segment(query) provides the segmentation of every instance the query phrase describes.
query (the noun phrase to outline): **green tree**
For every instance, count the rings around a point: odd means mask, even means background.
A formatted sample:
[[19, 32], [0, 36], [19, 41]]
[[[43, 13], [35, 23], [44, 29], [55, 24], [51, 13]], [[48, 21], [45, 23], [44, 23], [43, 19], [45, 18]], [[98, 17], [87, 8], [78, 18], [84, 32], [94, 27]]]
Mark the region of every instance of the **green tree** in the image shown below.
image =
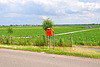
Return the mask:
[[14, 26], [12, 24], [9, 26]]
[[12, 27], [8, 27], [7, 31], [8, 31], [9, 34], [10, 32], [10, 37], [9, 42], [11, 45], [11, 39], [12, 39], [11, 35], [13, 32], [13, 31]]
[[52, 19], [51, 21], [48, 17], [48, 19], [44, 19], [43, 22], [43, 29], [46, 31], [47, 28], [52, 28], [53, 24]]

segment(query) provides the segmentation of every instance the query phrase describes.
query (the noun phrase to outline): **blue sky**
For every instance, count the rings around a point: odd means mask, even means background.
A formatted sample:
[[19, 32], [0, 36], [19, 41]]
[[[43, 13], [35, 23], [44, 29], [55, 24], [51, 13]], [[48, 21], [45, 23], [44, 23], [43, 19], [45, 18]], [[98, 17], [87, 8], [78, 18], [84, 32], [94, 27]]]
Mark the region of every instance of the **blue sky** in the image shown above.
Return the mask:
[[50, 18], [54, 23], [55, 24], [84, 24], [99, 23], [100, 25], [100, 0], [0, 0], [0, 25], [5, 25], [16, 24], [20, 25], [18, 24], [34, 24], [34, 25], [38, 24], [42, 24], [43, 19]]

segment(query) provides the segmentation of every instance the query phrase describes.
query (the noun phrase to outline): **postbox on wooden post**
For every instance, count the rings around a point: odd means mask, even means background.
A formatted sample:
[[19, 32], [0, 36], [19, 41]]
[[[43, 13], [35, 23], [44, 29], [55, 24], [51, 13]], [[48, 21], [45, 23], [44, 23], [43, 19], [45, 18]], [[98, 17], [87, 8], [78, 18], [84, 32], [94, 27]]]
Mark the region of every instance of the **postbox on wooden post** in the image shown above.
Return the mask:
[[47, 31], [48, 43], [49, 49], [51, 47], [50, 44], [50, 36], [52, 36], [54, 31], [52, 28], [47, 28], [47, 30], [45, 31]]

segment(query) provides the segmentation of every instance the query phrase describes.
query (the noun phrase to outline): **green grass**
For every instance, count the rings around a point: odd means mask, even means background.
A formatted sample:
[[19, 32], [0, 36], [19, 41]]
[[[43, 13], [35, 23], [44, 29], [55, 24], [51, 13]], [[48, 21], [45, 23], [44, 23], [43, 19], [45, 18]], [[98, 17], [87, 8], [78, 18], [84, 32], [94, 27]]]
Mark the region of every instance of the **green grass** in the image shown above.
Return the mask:
[[56, 47], [54, 51], [51, 47], [51, 49], [46, 48], [48, 47], [44, 47], [30, 46], [25, 46], [11, 45], [1, 45], [0, 43], [0, 48], [4, 48], [9, 49], [18, 50], [31, 51], [39, 52], [43, 52], [51, 54], [65, 55], [72, 56], [83, 57], [92, 58], [96, 58], [100, 59], [100, 52], [94, 51], [95, 50], [83, 49], [79, 49], [74, 47], [70, 48], [72, 47], [63, 47], [65, 48], [60, 47]]
[[[55, 39], [56, 46], [69, 46], [71, 45], [70, 38], [71, 34], [73, 36], [73, 44], [80, 45], [94, 45], [92, 46], [96, 45], [100, 45], [100, 37], [99, 32], [100, 34], [100, 29], [96, 30], [93, 30], [89, 31], [81, 32], [70, 34], [55, 36], [56, 41]], [[46, 36], [46, 31], [43, 30], [42, 26], [37, 26], [29, 27], [25, 26], [27, 27], [13, 27], [13, 31], [14, 31], [12, 35], [14, 37], [23, 37], [32, 36], [30, 43], [32, 43], [36, 42], [37, 39], [38, 42], [36, 43], [40, 42], [38, 40], [42, 40], [40, 39], [42, 38], [43, 41], [43, 37], [34, 37], [35, 36], [40, 35], [44, 35]], [[89, 29], [94, 29], [100, 27], [100, 25], [69, 25], [65, 26], [54, 26], [53, 28], [56, 34], [60, 33], [64, 33], [69, 32], [82, 30]], [[3, 38], [8, 41], [7, 39], [9, 36], [8, 32], [7, 31], [7, 27], [0, 27], [0, 37], [2, 37], [2, 35], [6, 36], [6, 39], [4, 36]], [[13, 38], [14, 43], [16, 41], [27, 45], [28, 42], [29, 44], [29, 39], [27, 39], [28, 41], [26, 44], [25, 39], [26, 38], [22, 39], [15, 39]], [[53, 45], [53, 36], [51, 36], [51, 45]], [[88, 26], [91, 26], [95, 28], [84, 28]], [[76, 42], [76, 38], [78, 37], [78, 42]], [[88, 42], [86, 42], [86, 38], [88, 38], [88, 40], [87, 40]], [[46, 44], [47, 42], [47, 37], [44, 38], [46, 38]], [[62, 42], [62, 43], [60, 42], [61, 40]]]
[[[14, 31], [12, 35], [17, 37], [20, 36], [29, 36], [42, 35], [46, 35], [46, 31], [43, 30], [42, 26], [34, 26], [32, 27], [13, 27], [13, 31]], [[70, 32], [75, 31], [88, 29], [90, 28], [84, 28], [88, 25], [70, 25], [71, 26], [54, 26], [53, 28], [55, 32], [55, 34], [62, 33]], [[1, 27], [0, 30], [0, 37], [3, 35], [8, 36], [7, 29], [7, 27]], [[100, 26], [100, 25], [94, 25], [94, 26], [93, 25], [89, 25], [89, 26], [93, 26], [94, 28], [96, 28]]]

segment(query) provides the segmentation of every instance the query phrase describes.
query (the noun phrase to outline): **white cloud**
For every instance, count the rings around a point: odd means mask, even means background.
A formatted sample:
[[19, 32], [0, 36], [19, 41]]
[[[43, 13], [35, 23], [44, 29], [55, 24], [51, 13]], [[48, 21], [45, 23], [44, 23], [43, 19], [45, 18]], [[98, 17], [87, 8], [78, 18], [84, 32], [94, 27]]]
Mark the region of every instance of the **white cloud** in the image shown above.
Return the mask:
[[8, 2], [7, 0], [0, 0], [0, 3], [5, 4], [9, 3]]
[[81, 3], [82, 8], [85, 9], [89, 10], [90, 11], [97, 11], [95, 10], [100, 9], [100, 3]]
[[17, 5], [21, 5], [19, 4], [24, 5], [30, 2], [34, 2], [34, 3], [42, 5], [44, 10], [48, 12], [51, 8], [51, 12], [52, 10], [56, 12], [54, 13], [60, 14], [58, 13], [65, 14], [66, 14], [66, 10], [67, 12], [68, 10], [74, 12], [80, 12], [84, 10], [95, 11], [98, 9], [100, 9], [100, 3], [88, 3], [90, 2], [87, 3], [81, 2], [78, 0], [0, 0], [0, 3], [7, 4], [8, 4], [11, 9], [12, 9], [16, 8], [14, 9], [19, 8], [21, 7]]
[[86, 0], [84, 1], [93, 2], [100, 2], [100, 0]]
[[47, 10], [51, 8], [51, 9], [55, 10], [55, 11], [58, 15], [60, 13], [65, 14], [67, 10], [69, 10], [73, 12], [80, 12], [85, 10], [90, 11], [95, 11], [99, 9], [100, 9], [100, 3], [96, 2], [98, 3], [93, 2], [95, 3], [88, 3], [90, 2], [84, 3], [85, 2], [80, 2], [77, 0], [32, 0], [33, 2], [44, 5], [44, 9]]
[[[87, 2], [82, 2], [81, 0], [81, 2], [78, 0], [0, 0], [0, 4], [8, 5], [7, 6], [7, 7], [2, 8], [5, 10], [0, 11], [0, 13], [5, 12], [5, 11], [8, 12], [5, 16], [5, 13], [3, 17], [18, 17], [20, 16], [27, 17], [25, 16], [30, 17], [35, 17], [35, 16], [40, 18], [45, 19], [48, 17], [53, 18], [51, 19], [55, 20], [55, 22], [58, 20], [65, 21], [63, 20], [67, 21], [65, 20], [69, 21], [68, 20], [72, 21], [77, 20], [86, 20], [96, 18], [96, 15], [97, 13], [99, 18], [100, 16], [99, 16], [100, 15], [99, 12], [98, 10], [100, 10], [100, 2], [99, 2], [100, 0], [95, 0], [95, 2], [93, 2], [93, 0], [92, 1], [91, 0], [87, 0]], [[28, 15], [29, 12], [32, 15]], [[90, 3], [89, 1], [90, 1], [91, 1]], [[2, 7], [1, 5], [0, 6]], [[25, 13], [27, 14], [24, 14]]]
[[7, 4], [18, 3], [24, 4], [28, 1], [30, 0], [0, 0], [0, 3]]
[[14, 13], [9, 13], [3, 16], [4, 17], [16, 17], [20, 16], [20, 14]]

